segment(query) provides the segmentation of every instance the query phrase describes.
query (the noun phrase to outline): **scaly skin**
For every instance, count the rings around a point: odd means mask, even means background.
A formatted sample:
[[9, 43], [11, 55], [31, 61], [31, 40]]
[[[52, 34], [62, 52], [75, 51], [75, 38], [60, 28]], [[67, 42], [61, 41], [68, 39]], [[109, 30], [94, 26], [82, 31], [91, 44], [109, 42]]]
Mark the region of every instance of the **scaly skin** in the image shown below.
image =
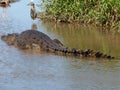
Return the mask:
[[88, 49], [89, 50], [79, 50], [73, 49], [71, 50], [66, 48], [60, 41], [56, 39], [52, 40], [50, 37], [43, 33], [35, 30], [27, 30], [25, 31], [20, 34], [15, 33], [6, 35], [4, 35], [0, 38], [7, 43], [9, 45], [13, 45], [21, 49], [31, 49], [35, 50], [33, 49], [37, 48], [37, 50], [41, 50], [49, 52], [54, 53], [65, 55], [73, 55], [79, 57], [87, 57], [102, 58], [106, 58], [111, 59], [115, 58], [107, 55], [103, 55], [105, 54], [92, 50]]

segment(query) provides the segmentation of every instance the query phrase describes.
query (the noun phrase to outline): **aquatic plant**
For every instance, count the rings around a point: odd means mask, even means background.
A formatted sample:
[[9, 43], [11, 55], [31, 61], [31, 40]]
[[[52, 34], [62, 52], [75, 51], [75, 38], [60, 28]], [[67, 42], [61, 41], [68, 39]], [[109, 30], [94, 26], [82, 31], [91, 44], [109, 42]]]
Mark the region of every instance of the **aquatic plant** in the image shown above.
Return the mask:
[[120, 21], [120, 0], [43, 0], [43, 1], [42, 5], [39, 6], [44, 7], [45, 12], [39, 14], [41, 18], [53, 19], [57, 21], [73, 22], [88, 23], [93, 23], [97, 25], [106, 27], [108, 29], [116, 29], [117, 26], [118, 28]]

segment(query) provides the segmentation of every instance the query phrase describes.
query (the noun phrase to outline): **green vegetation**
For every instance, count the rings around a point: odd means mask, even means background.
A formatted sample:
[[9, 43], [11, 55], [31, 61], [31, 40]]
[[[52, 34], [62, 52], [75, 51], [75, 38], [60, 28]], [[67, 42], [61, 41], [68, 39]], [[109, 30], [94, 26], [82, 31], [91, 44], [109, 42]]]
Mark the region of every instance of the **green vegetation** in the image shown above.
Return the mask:
[[96, 25], [107, 27], [109, 28], [107, 29], [116, 29], [116, 27], [118, 27], [120, 23], [120, 0], [43, 0], [42, 7], [44, 7], [45, 12], [40, 14], [41, 19], [42, 18], [53, 19], [59, 21], [63, 20], [67, 22], [75, 22], [86, 23], [84, 24], [89, 23], [94, 23]]

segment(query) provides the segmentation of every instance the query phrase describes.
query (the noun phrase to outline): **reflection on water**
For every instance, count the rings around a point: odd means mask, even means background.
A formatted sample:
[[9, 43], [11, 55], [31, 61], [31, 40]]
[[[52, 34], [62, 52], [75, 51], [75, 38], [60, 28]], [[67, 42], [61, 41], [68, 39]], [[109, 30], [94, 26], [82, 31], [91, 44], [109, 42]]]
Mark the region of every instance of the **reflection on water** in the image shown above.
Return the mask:
[[49, 32], [51, 32], [58, 36], [62, 38], [63, 43], [67, 46], [71, 48], [86, 49], [90, 49], [97, 50], [109, 55], [109, 54], [114, 56], [118, 58], [120, 58], [120, 45], [119, 47], [120, 43], [120, 35], [119, 33], [111, 32], [104, 32], [100, 30], [101, 29], [96, 27], [90, 26], [84, 26], [68, 24], [66, 24], [68, 25], [59, 23], [57, 24], [53, 23], [49, 22], [50, 23], [44, 22], [43, 25], [47, 28], [45, 29]]
[[[79, 59], [72, 57], [58, 56], [50, 54], [44, 53], [40, 53], [27, 51], [23, 51], [16, 48], [15, 47], [6, 45], [3, 41], [0, 40], [0, 90], [119, 90], [120, 88], [120, 60], [107, 61], [93, 60], [87, 60]], [[80, 26], [74, 26], [63, 24], [65, 25], [58, 25], [50, 23], [42, 23], [41, 21], [35, 20], [37, 21], [32, 21], [29, 15], [29, 10], [30, 8], [26, 6], [29, 1], [27, 0], [21, 0], [21, 1], [17, 3], [13, 3], [10, 8], [6, 8], [4, 12], [3, 8], [0, 8], [0, 36], [4, 34], [16, 32], [19, 33], [26, 30], [31, 28], [36, 29], [36, 28], [40, 31], [45, 33], [51, 37], [52, 38], [57, 38], [61, 40], [65, 45], [72, 48], [73, 47], [85, 49], [88, 48], [104, 51], [104, 52], [112, 54], [119, 57], [120, 49], [118, 45], [120, 44], [119, 40], [120, 36], [116, 34], [112, 33], [107, 35], [107, 34], [97, 31], [94, 30], [96, 29], [92, 27]]]
[[3, 8], [3, 10], [1, 16], [3, 19], [7, 18], [6, 8]]
[[37, 26], [34, 22], [31, 27], [32, 30], [37, 30]]

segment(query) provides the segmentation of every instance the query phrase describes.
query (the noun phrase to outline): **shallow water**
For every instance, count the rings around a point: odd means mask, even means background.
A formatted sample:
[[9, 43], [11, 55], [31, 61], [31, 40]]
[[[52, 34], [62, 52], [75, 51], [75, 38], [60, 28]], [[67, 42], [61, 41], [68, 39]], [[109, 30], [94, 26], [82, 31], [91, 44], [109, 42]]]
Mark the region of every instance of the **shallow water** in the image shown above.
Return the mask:
[[[3, 41], [0, 40], [0, 90], [119, 90], [120, 86], [120, 59], [110, 60], [112, 61], [104, 60], [103, 61], [97, 60], [81, 59], [72, 57], [58, 56], [50, 54], [44, 53], [40, 53], [27, 51], [23, 51], [16, 48], [15, 47], [6, 45]], [[27, 0], [20, 0], [22, 1], [11, 4], [11, 7], [3, 9], [4, 8], [0, 8], [0, 36], [4, 34], [16, 32], [20, 33], [21, 32], [27, 29], [29, 29], [34, 25], [32, 24], [37, 25], [38, 30], [47, 34], [52, 38], [57, 38], [61, 40], [65, 45], [71, 48], [75, 47], [84, 49], [89, 48], [102, 51], [103, 52], [108, 54], [112, 54], [113, 56], [120, 57], [120, 46], [119, 48], [120, 40], [120, 35], [115, 33], [107, 34], [104, 33], [99, 31], [96, 31], [97, 28], [90, 27], [84, 26], [68, 25], [64, 24], [44, 23], [43, 22], [38, 20], [32, 21], [29, 15], [29, 11], [30, 7], [27, 6], [27, 5], [29, 1]]]

